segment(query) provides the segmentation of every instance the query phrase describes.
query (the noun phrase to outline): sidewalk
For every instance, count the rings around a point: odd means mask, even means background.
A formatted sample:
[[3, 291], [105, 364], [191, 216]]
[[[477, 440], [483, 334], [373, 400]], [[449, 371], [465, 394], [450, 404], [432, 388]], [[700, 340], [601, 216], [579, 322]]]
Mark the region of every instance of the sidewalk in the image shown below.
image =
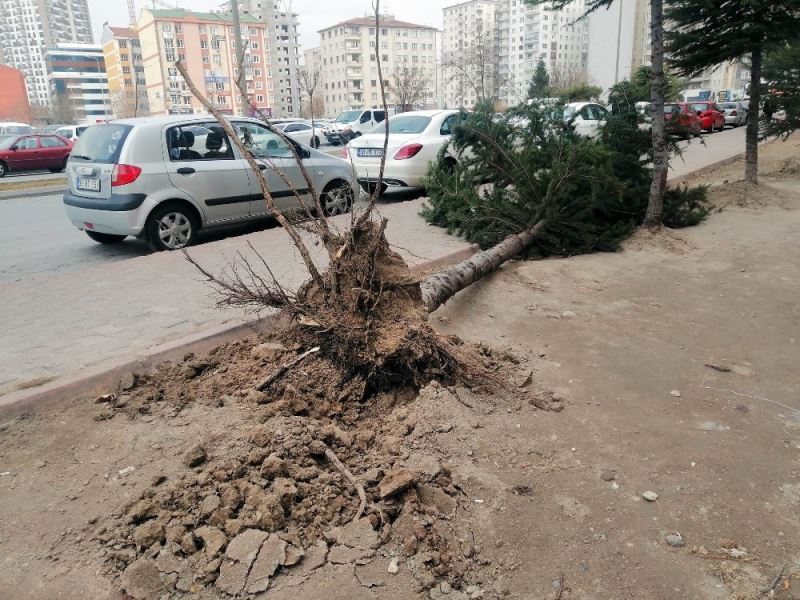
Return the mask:
[[[213, 291], [179, 252], [163, 252], [40, 279], [6, 283], [0, 289], [0, 329], [3, 333], [0, 348], [0, 395], [63, 376], [114, 358], [136, 358], [154, 347], [176, 340], [252, 320], [255, 316], [233, 309], [217, 310]], [[210, 243], [191, 248], [191, 255], [212, 273], [217, 273], [239, 252], [249, 255], [248, 241], [266, 258], [279, 281], [288, 288], [295, 288], [307, 279], [300, 257], [281, 227]], [[471, 245], [427, 224], [418, 215], [423, 200], [379, 205], [380, 212], [388, 218], [387, 238], [412, 266], [445, 259], [455, 253], [470, 253]], [[317, 260], [324, 256], [323, 248], [311, 246]], [[343, 227], [351, 217], [345, 215], [333, 221]]]

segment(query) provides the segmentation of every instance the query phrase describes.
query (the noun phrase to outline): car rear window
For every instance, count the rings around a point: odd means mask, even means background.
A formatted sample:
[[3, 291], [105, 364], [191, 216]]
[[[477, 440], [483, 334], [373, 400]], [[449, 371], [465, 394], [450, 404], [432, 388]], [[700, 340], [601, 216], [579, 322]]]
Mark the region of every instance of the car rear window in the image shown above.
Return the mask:
[[704, 112], [710, 110], [711, 110], [711, 105], [706, 103], [694, 103], [693, 105], [692, 103], [692, 108], [697, 112]]
[[681, 107], [679, 105], [671, 104], [665, 104], [664, 107], [664, 112], [667, 114], [674, 112], [674, 111], [679, 112], [681, 111]]
[[117, 162], [125, 141], [132, 127], [128, 125], [114, 124], [103, 124], [90, 127], [78, 138], [71, 154], [72, 160], [77, 160], [105, 164], [113, 164]]
[[[389, 118], [389, 134], [418, 134], [423, 132], [431, 122], [431, 118], [424, 116], [399, 116]], [[386, 125], [382, 123], [372, 130], [373, 133], [385, 133]]]
[[27, 134], [34, 133], [34, 129], [32, 127], [24, 125], [9, 125], [4, 127], [6, 134]]
[[719, 105], [722, 109], [734, 109], [738, 108], [737, 104], [735, 103], [723, 103]]

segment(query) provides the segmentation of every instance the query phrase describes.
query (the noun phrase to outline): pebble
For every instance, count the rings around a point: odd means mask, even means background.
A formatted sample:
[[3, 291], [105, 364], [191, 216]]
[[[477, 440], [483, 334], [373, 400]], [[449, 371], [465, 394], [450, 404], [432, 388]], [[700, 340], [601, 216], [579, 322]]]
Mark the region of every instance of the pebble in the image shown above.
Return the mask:
[[615, 472], [610, 470], [607, 470], [602, 472], [600, 477], [603, 481], [610, 482], [615, 480], [616, 476]]
[[670, 534], [665, 537], [666, 541], [670, 546], [675, 547], [683, 547], [685, 544], [680, 533]]
[[567, 310], [562, 312], [561, 317], [567, 319], [576, 317], [576, 313], [572, 311]]
[[388, 566], [387, 571], [390, 574], [397, 574], [399, 571], [399, 567], [397, 558], [392, 558]]
[[444, 581], [440, 584], [439, 588], [442, 594], [448, 594], [450, 593], [452, 588], [451, 587], [449, 583], [445, 581]]
[[657, 493], [650, 491], [646, 491], [641, 494], [642, 498], [650, 502], [652, 502], [656, 501], [659, 497]]
[[677, 390], [671, 390], [670, 393], [672, 396], [677, 397], [681, 397], [681, 392]]

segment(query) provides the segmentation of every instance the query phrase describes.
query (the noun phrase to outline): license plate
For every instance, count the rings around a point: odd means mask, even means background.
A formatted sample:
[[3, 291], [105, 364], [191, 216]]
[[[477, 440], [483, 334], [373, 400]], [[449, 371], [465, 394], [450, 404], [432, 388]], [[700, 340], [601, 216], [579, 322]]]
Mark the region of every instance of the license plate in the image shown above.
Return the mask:
[[76, 185], [77, 189], [92, 191], [100, 191], [100, 180], [96, 178], [76, 178]]
[[357, 151], [357, 157], [374, 157], [379, 158], [383, 156], [383, 148], [358, 148]]

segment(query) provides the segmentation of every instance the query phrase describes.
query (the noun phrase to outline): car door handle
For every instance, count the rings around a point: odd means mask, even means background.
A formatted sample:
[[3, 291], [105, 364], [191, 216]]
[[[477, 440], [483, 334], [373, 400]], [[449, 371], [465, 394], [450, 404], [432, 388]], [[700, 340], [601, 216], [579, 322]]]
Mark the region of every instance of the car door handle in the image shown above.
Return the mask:
[[196, 172], [194, 168], [188, 167], [182, 167], [177, 169], [177, 173], [179, 174], [186, 175], [194, 174]]

